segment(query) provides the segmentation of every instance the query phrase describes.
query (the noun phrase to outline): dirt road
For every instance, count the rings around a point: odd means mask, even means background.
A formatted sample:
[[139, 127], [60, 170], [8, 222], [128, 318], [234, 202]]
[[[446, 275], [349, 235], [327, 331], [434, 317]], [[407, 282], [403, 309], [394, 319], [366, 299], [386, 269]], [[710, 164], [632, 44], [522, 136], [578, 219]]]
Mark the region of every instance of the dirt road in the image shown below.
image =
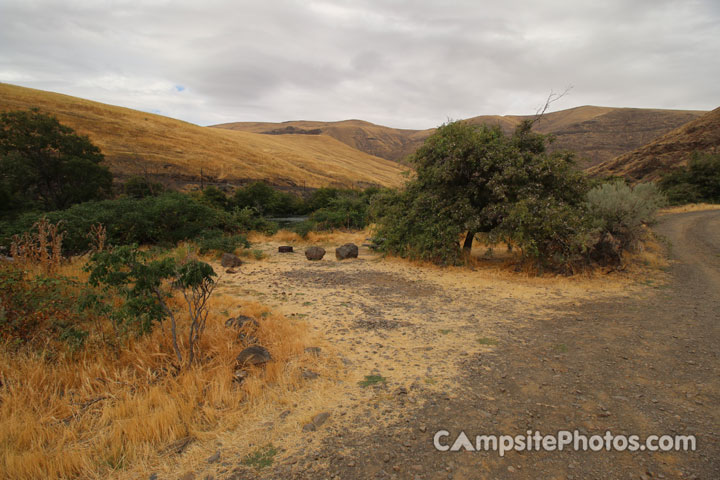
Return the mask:
[[[306, 447], [294, 450], [263, 471], [228, 467], [218, 478], [461, 479], [638, 479], [657, 478], [720, 479], [720, 210], [669, 215], [655, 229], [672, 243], [672, 263], [665, 281], [650, 280], [636, 289], [581, 298], [557, 288], [513, 289], [512, 284], [475, 286], [465, 277], [410, 268], [383, 273], [384, 263], [363, 262], [306, 266], [301, 260], [286, 271], [268, 276], [268, 281], [280, 279], [281, 288], [297, 287], [306, 296], [316, 290], [323, 293], [290, 307], [296, 311], [306, 304], [311, 316], [324, 323], [324, 334], [346, 354], [358, 350], [352, 367], [361, 373], [383, 374], [390, 380], [359, 391], [356, 382], [345, 382], [344, 406], [331, 406], [332, 416], [321, 432], [305, 434]], [[450, 445], [462, 430], [474, 442], [476, 435], [525, 435], [528, 430], [552, 435], [560, 430], [576, 431], [585, 436], [612, 434], [638, 435], [643, 441], [649, 435], [695, 435], [698, 449], [690, 452], [610, 451], [508, 451], [503, 458], [493, 451], [439, 452], [433, 445], [434, 434], [443, 429], [450, 433], [442, 442]], [[455, 381], [431, 388], [430, 379], [451, 378]], [[445, 276], [454, 281], [458, 284], [443, 284]]]

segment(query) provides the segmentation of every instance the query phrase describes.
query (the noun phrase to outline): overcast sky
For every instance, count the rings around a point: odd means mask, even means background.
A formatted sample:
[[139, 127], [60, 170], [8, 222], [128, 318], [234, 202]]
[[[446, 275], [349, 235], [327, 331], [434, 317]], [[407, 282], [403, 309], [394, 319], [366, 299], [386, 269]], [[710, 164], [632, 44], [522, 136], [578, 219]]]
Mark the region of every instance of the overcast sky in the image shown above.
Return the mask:
[[553, 105], [553, 110], [589, 105], [698, 109], [711, 109], [720, 105], [720, 0], [581, 0], [563, 1], [353, 0], [349, 1], [279, 0], [203, 0], [181, 1], [145, 0], [0, 0], [0, 82], [53, 91], [170, 116], [203, 125], [234, 121], [335, 120], [358, 118], [393, 127], [430, 128], [448, 120], [487, 114], [532, 114], [551, 91], [559, 92], [572, 85], [570, 93]]

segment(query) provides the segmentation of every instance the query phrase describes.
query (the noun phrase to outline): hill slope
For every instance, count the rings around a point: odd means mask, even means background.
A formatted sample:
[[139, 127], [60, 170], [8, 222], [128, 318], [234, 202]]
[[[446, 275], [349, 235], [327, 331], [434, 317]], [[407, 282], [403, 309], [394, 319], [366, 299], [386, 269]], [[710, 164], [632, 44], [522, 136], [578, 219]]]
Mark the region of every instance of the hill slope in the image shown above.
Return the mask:
[[632, 181], [647, 181], [659, 178], [662, 173], [678, 166], [686, 165], [694, 152], [720, 152], [720, 107], [697, 119], [682, 126], [645, 145], [640, 148], [598, 165], [588, 171], [592, 174], [605, 176], [614, 175], [624, 176]]
[[143, 174], [179, 185], [193, 184], [200, 181], [201, 170], [205, 181], [235, 183], [251, 180], [262, 179], [281, 186], [360, 186], [374, 184], [393, 186], [401, 184], [403, 167], [394, 162], [367, 154], [326, 135], [290, 135], [274, 136], [204, 127], [161, 116], [120, 107], [111, 106], [74, 97], [0, 83], [0, 111], [16, 110], [37, 107], [43, 112], [55, 115], [63, 123], [88, 136], [105, 154], [107, 163], [114, 174], [120, 177], [136, 174]]
[[[580, 166], [587, 168], [635, 149], [674, 129], [700, 116], [706, 112], [692, 111], [622, 108], [584, 106], [546, 114], [535, 126], [535, 130], [556, 136], [552, 149], [567, 149], [577, 152]], [[294, 121], [279, 123], [255, 123], [239, 122], [213, 126], [220, 128], [283, 136], [316, 134], [321, 133], [331, 136], [348, 145], [374, 155], [400, 162], [408, 155], [414, 152], [434, 130], [406, 130], [390, 128], [356, 120], [339, 122], [324, 122]], [[532, 116], [499, 116], [487, 115], [467, 119], [470, 123], [498, 125], [509, 134], [522, 120], [534, 118]]]

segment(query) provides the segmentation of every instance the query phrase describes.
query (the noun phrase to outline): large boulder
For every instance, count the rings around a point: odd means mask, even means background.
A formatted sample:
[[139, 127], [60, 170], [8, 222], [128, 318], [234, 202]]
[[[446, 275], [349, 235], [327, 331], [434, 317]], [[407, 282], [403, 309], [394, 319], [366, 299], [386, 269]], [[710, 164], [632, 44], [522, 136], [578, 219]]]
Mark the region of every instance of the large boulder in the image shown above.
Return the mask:
[[307, 259], [313, 261], [322, 260], [326, 252], [324, 248], [316, 246], [310, 246], [305, 251], [305, 255]]
[[348, 243], [339, 247], [335, 251], [337, 260], [342, 260], [350, 258], [358, 258], [358, 246], [352, 243]]
[[241, 266], [243, 262], [240, 258], [233, 254], [227, 252], [222, 254], [221, 261], [221, 265], [226, 268], [231, 268]]

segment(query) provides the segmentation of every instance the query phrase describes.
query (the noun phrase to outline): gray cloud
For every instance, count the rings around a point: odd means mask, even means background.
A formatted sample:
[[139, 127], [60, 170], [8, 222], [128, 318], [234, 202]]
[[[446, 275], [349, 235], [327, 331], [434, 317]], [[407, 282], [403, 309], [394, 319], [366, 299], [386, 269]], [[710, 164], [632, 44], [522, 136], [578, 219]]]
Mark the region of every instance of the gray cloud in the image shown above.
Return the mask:
[[325, 1], [282, 0], [265, 2], [220, 0], [180, 1], [4, 0], [0, 6], [0, 81], [59, 92], [163, 114], [200, 124], [248, 120], [279, 121], [293, 119], [338, 120], [355, 117], [395, 127], [428, 128], [451, 118], [464, 118], [484, 114], [532, 113], [551, 91], [574, 85], [571, 94], [553, 106], [559, 110], [584, 104], [668, 108], [711, 109], [720, 104], [720, 10], [715, 0], [573, 1], [524, 2], [381, 0]]

